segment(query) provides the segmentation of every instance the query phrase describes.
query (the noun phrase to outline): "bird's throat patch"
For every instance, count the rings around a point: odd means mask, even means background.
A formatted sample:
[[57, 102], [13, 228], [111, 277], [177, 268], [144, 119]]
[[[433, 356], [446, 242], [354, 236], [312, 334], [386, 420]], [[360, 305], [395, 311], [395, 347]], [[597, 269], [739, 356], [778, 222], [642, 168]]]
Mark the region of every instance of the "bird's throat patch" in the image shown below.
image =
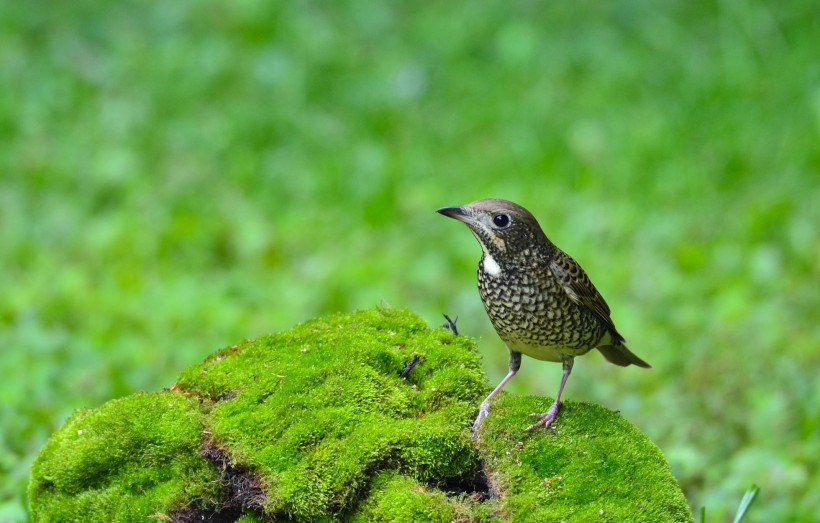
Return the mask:
[[497, 277], [501, 272], [501, 268], [494, 258], [489, 254], [485, 254], [482, 260], [482, 268], [484, 272], [488, 275], [492, 277]]

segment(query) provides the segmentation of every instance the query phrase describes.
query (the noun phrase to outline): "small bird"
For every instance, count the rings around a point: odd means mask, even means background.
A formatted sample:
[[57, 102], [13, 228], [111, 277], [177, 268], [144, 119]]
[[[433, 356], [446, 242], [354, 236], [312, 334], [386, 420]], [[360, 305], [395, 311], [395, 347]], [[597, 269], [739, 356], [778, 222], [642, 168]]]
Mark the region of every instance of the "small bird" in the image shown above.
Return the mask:
[[558, 413], [561, 395], [573, 366], [574, 358], [597, 348], [609, 362], [621, 366], [636, 365], [647, 369], [651, 366], [629, 350], [610, 317], [610, 308], [577, 262], [548, 239], [534, 216], [524, 208], [512, 202], [500, 199], [483, 199], [458, 207], [442, 207], [437, 212], [466, 223], [484, 251], [478, 265], [478, 287], [483, 304], [496, 331], [509, 350], [509, 372], [482, 403], [473, 426], [474, 433], [488, 414], [491, 400], [519, 370], [522, 354], [541, 360], [563, 363], [563, 376], [554, 402], [545, 413], [531, 414], [541, 419], [524, 430], [530, 431], [540, 426], [549, 427]]

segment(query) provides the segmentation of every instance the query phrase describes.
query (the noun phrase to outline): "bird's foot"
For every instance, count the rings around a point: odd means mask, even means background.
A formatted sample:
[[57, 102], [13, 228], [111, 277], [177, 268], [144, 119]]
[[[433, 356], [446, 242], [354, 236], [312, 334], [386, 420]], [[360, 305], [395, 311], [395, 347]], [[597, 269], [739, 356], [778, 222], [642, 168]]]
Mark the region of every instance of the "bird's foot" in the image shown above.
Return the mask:
[[545, 427], [549, 427], [554, 420], [557, 415], [560, 406], [560, 402], [556, 401], [550, 407], [547, 412], [543, 413], [534, 413], [529, 415], [535, 417], [540, 417], [541, 419], [537, 422], [527, 427], [524, 431], [529, 432], [541, 426]]
[[489, 401], [484, 400], [480, 406], [478, 415], [474, 422], [472, 428], [472, 432], [474, 437], [483, 419], [487, 417], [489, 413], [489, 409], [490, 405]]

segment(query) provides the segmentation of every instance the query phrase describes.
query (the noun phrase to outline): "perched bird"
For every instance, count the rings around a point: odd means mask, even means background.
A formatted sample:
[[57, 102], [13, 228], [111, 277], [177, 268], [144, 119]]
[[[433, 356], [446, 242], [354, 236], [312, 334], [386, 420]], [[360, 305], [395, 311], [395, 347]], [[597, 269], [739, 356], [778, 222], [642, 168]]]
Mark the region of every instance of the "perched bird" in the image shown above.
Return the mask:
[[548, 427], [558, 414], [561, 395], [573, 366], [574, 358], [597, 348], [609, 362], [621, 366], [635, 365], [646, 368], [651, 366], [629, 350], [611, 320], [609, 307], [578, 263], [549, 240], [532, 214], [514, 202], [498, 199], [482, 199], [460, 207], [443, 207], [437, 212], [465, 223], [480, 243], [483, 253], [478, 265], [478, 287], [483, 304], [496, 331], [509, 350], [509, 372], [482, 403], [473, 427], [474, 433], [488, 413], [491, 400], [520, 369], [522, 354], [544, 361], [563, 362], [563, 376], [554, 402], [545, 413], [532, 414], [541, 419], [524, 430], [530, 431], [540, 426]]

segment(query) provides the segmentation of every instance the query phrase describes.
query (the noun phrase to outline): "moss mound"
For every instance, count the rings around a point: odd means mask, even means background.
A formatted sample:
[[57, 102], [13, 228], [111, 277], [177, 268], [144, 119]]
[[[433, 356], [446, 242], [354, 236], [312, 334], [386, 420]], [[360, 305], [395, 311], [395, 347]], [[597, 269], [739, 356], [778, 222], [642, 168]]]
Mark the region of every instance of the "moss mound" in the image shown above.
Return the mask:
[[550, 401], [537, 397], [518, 397], [506, 395], [493, 404], [491, 414], [482, 425], [481, 442], [485, 468], [493, 486], [503, 500], [511, 521], [628, 521], [632, 522], [693, 521], [688, 505], [660, 450], [636, 428], [618, 414], [596, 405], [584, 403], [565, 403], [551, 430], [525, 434], [520, 430], [532, 422], [530, 413], [544, 411]]
[[202, 416], [198, 400], [169, 392], [137, 394], [108, 402], [98, 409], [77, 411], [49, 440], [39, 454], [33, 466], [29, 493], [33, 518], [37, 521], [62, 522], [79, 521], [139, 521], [153, 514], [177, 507], [193, 507], [206, 508], [202, 503], [219, 495], [219, 471], [214, 464], [200, 457], [202, 426]]
[[[523, 435], [526, 413], [544, 408], [545, 398], [504, 397], [495, 403], [476, 447], [468, 429], [487, 388], [473, 341], [443, 329], [430, 329], [416, 316], [406, 311], [377, 309], [311, 321], [284, 332], [226, 348], [183, 372], [172, 391], [136, 395], [110, 402], [97, 409], [78, 411], [53, 435], [34, 463], [29, 493], [34, 521], [219, 521], [524, 521], [575, 520], [692, 521], [684, 499], [659, 450], [619, 415], [592, 405], [568, 404], [552, 430]], [[401, 375], [415, 359], [412, 369]]]

